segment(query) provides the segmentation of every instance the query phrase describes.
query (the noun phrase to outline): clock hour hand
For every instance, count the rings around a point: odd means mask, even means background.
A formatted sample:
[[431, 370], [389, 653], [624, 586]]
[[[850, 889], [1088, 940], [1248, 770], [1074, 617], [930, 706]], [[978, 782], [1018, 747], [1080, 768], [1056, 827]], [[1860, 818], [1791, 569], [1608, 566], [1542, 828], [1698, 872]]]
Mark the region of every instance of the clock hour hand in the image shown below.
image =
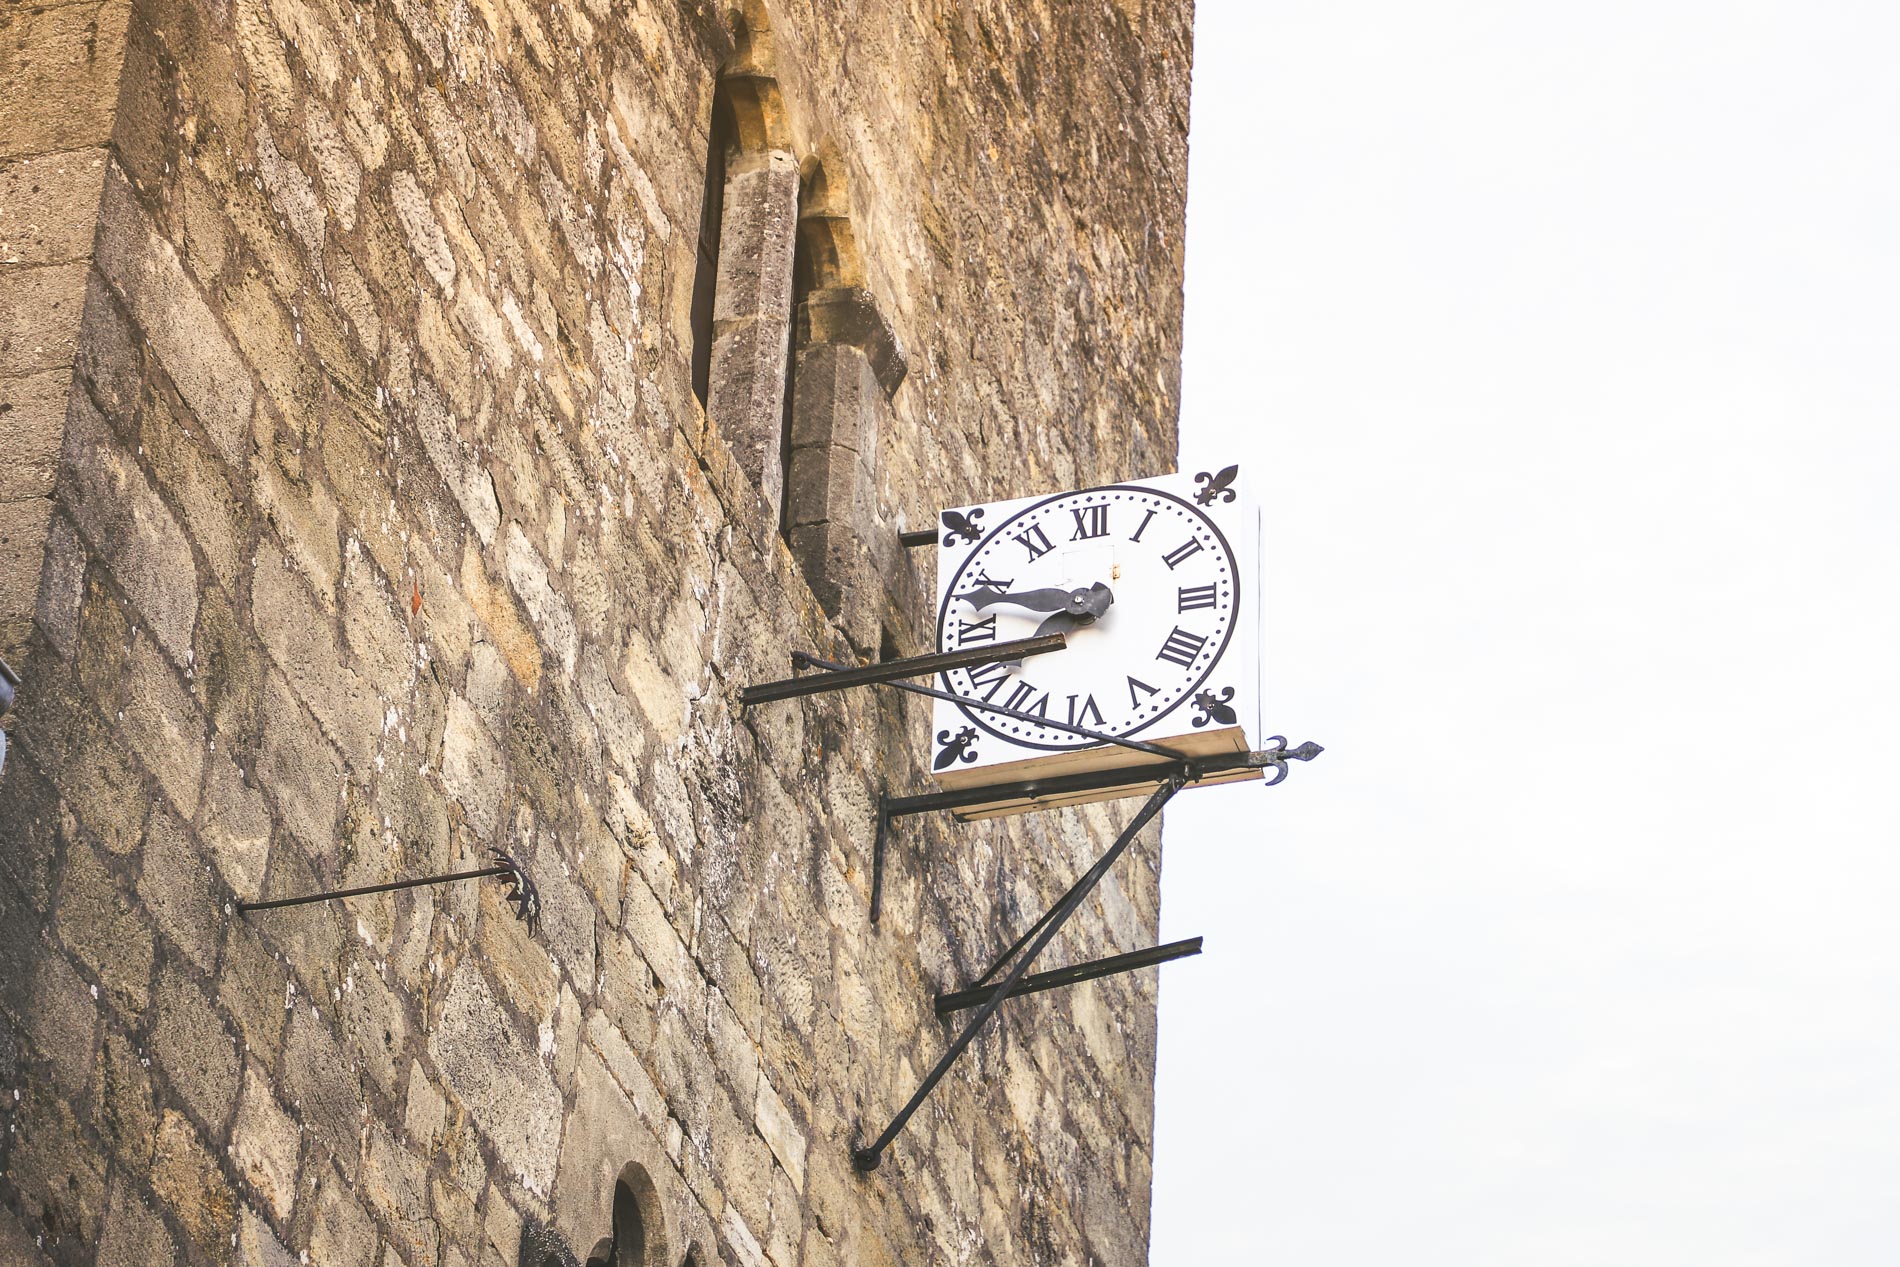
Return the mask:
[[955, 597], [970, 602], [978, 611], [996, 603], [1005, 603], [1036, 611], [1056, 611], [1068, 609], [1072, 600], [1072, 591], [1059, 588], [1047, 588], [1011, 593], [992, 588], [979, 588]]
[[956, 596], [980, 610], [992, 604], [1005, 603], [1033, 611], [1052, 612], [1063, 618], [1070, 628], [1092, 623], [1105, 613], [1114, 600], [1112, 592], [1107, 585], [1097, 582], [1090, 586], [1071, 590], [1048, 588], [1011, 593], [989, 588], [981, 588]]

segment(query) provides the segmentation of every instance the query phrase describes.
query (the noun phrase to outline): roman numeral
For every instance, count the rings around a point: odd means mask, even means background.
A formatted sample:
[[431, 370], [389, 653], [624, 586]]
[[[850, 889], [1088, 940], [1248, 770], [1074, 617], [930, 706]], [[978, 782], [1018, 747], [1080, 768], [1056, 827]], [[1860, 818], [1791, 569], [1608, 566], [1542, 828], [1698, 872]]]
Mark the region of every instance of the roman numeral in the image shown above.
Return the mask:
[[973, 622], [958, 619], [957, 643], [959, 647], [981, 642], [993, 642], [996, 637], [996, 615], [993, 613], [988, 616]]
[[1136, 691], [1143, 692], [1150, 696], [1158, 693], [1158, 689], [1129, 675], [1126, 679], [1129, 687], [1131, 708], [1140, 704], [1140, 697]]
[[1191, 538], [1163, 557], [1171, 571], [1187, 559], [1202, 550], [1203, 546], [1200, 540], [1196, 538]]
[[1087, 696], [1078, 711], [1078, 695], [1068, 695], [1068, 724], [1072, 726], [1091, 726], [1098, 727], [1104, 725], [1104, 718], [1093, 696]]
[[1134, 534], [1128, 539], [1132, 542], [1140, 542], [1142, 535], [1149, 523], [1155, 516], [1157, 512], [1153, 509], [1149, 509]]
[[1032, 705], [1027, 702], [1037, 689], [1027, 682], [1019, 680], [1015, 688], [1004, 702], [1004, 707], [1027, 712], [1034, 711], [1046, 719], [1050, 695], [1045, 692], [1040, 700]]
[[1208, 639], [1188, 632], [1176, 627], [1168, 637], [1155, 658], [1173, 663], [1183, 668], [1190, 668]]
[[986, 572], [979, 570], [972, 575], [969, 580], [971, 586], [977, 588], [989, 588], [1007, 591], [1013, 588], [1014, 582], [1013, 578], [1007, 578], [999, 579], [989, 576]]
[[1039, 525], [1030, 525], [1024, 532], [1010, 538], [1022, 545], [1029, 551], [1029, 562], [1033, 562], [1042, 555], [1049, 552], [1053, 548], [1052, 543]]
[[988, 687], [982, 697], [986, 701], [991, 701], [1011, 672], [1010, 666], [1002, 662], [973, 667], [970, 671], [970, 677], [973, 689], [979, 690]]
[[1217, 588], [1214, 583], [1201, 586], [1180, 587], [1178, 591], [1178, 612], [1183, 612], [1215, 607]]
[[1108, 535], [1108, 506], [1104, 504], [1070, 508], [1075, 521], [1075, 531], [1070, 540], [1088, 539]]

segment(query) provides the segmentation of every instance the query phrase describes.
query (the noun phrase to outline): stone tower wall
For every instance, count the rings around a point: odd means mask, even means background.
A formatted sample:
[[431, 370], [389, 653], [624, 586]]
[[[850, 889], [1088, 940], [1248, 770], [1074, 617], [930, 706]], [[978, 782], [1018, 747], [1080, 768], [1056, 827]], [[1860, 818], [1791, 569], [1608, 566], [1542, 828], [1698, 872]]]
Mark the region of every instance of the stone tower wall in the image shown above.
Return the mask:
[[[1184, 3], [694, 3], [489, 0], [5, 0], [0, 12], [0, 439], [0, 537], [0, 649], [24, 676], [0, 797], [0, 1262], [360, 1266], [573, 1263], [611, 1234], [618, 1185], [637, 1202], [649, 1264], [1136, 1263], [1146, 1261], [1156, 989], [1152, 970], [1011, 1004], [867, 1177], [849, 1164], [947, 1044], [930, 995], [966, 984], [1087, 865], [1131, 807], [1100, 806], [972, 825], [908, 818], [893, 832], [881, 924], [867, 920], [876, 796], [926, 788], [924, 703], [867, 691], [742, 710], [738, 688], [787, 675], [792, 649], [851, 659], [918, 652], [930, 641], [930, 554], [896, 544], [940, 507], [1170, 470], [1177, 396], [1190, 7]], [[1160, 851], [1150, 835], [1050, 950], [1052, 965], [1152, 943]], [[480, 866], [492, 847], [512, 851], [540, 887], [544, 928], [532, 939], [492, 880], [239, 916], [231, 903]], [[699, 261], [708, 170], [723, 190], [713, 289]], [[708, 163], [716, 104], [730, 146]]]

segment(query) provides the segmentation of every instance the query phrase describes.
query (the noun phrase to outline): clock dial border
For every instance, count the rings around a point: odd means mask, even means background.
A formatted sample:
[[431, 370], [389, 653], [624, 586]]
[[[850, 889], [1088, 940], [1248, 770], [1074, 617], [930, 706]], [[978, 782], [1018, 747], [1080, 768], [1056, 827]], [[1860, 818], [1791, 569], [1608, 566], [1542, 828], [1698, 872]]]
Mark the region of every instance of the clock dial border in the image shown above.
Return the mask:
[[[1170, 501], [1211, 532], [1229, 569], [1233, 591], [1221, 640], [1207, 664], [1172, 703], [1152, 717], [1129, 728], [1097, 727], [1104, 733], [1131, 739], [1147, 731], [1193, 700], [1196, 689], [1203, 686], [1222, 662], [1243, 619], [1240, 556], [1223, 530], [1206, 509], [1173, 492], [1133, 482], [1070, 490], [1036, 500], [983, 534], [957, 564], [944, 589], [936, 621], [935, 646], [942, 651], [950, 606], [957, 600], [958, 582], [972, 560], [990, 543], [1000, 539], [1011, 527], [1057, 503], [1095, 493], [1128, 493]], [[1011, 747], [1029, 752], [1055, 753], [1076, 752], [1102, 746], [1100, 742], [1080, 738], [1058, 743], [1039, 742], [1000, 731], [985, 710], [958, 703], [951, 706], [987, 735]], [[941, 688], [958, 694], [947, 673], [939, 676]]]

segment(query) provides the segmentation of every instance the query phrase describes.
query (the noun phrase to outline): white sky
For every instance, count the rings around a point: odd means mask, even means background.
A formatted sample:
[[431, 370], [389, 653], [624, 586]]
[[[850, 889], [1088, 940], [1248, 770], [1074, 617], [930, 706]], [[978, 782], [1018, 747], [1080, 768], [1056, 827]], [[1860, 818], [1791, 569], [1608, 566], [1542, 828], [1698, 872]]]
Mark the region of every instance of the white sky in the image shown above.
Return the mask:
[[1162, 937], [1206, 936], [1207, 954], [1163, 968], [1153, 1263], [1380, 1267], [1890, 1267], [1900, 1260], [1900, 605], [1900, 5], [1888, 3], [1202, 3], [1195, 50], [1182, 469], [1238, 459], [1267, 504], [1267, 725], [1329, 749], [1270, 792], [1251, 785], [1186, 795], [1167, 813]]

